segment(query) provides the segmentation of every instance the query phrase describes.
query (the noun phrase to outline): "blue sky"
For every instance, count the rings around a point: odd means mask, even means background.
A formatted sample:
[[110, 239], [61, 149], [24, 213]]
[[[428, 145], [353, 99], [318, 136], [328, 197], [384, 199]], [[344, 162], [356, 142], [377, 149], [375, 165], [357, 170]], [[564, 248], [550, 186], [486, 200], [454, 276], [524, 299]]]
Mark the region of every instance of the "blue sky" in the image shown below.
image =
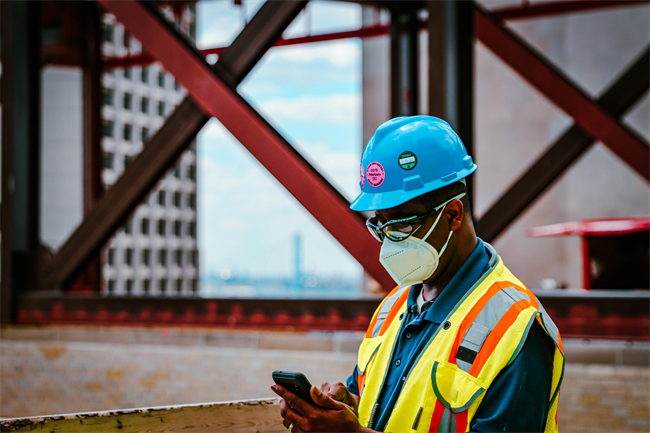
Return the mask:
[[[293, 239], [298, 232], [302, 237], [304, 271], [312, 274], [360, 277], [363, 269], [216, 119], [212, 119], [198, 136], [199, 178], [199, 243], [202, 275], [217, 273], [224, 269], [251, 276], [289, 276], [293, 271]], [[247, 77], [238, 90], [267, 120], [350, 201], [359, 193], [358, 169], [361, 150], [361, 41], [356, 39], [272, 48]], [[355, 4], [312, 1], [283, 35], [289, 37], [356, 29], [361, 27], [361, 7]], [[197, 5], [197, 43], [200, 48], [227, 46], [244, 26], [244, 12], [231, 1], [200, 1]], [[250, 19], [263, 2], [243, 1], [246, 17]]]

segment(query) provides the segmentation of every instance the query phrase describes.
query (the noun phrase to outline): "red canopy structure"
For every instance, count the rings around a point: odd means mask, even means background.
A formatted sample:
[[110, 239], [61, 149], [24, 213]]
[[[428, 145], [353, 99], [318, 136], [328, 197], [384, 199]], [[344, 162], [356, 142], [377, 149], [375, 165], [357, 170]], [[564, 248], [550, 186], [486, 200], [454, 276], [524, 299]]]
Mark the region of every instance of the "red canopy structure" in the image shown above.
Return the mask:
[[648, 289], [649, 261], [650, 216], [636, 216], [638, 217], [587, 220], [549, 225], [534, 228], [527, 231], [527, 235], [531, 237], [540, 237], [574, 235], [582, 236], [583, 273], [583, 287], [587, 289], [596, 288], [610, 289], [615, 288], [624, 288], [628, 289], [643, 288]]

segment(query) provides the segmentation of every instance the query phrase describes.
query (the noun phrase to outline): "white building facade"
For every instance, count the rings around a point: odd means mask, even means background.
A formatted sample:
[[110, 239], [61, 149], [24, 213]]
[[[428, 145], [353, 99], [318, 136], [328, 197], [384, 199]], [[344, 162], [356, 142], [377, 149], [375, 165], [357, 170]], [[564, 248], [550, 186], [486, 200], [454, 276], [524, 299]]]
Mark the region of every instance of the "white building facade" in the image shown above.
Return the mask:
[[[197, 203], [197, 169], [196, 146], [195, 141], [181, 157], [176, 167], [169, 171], [124, 225], [108, 243], [102, 255], [102, 292], [113, 295], [131, 295], [176, 296], [189, 295], [198, 292]], [[103, 74], [102, 139], [103, 162], [102, 183], [107, 190], [115, 183], [132, 159], [137, 156], [149, 138], [155, 133], [184, 98], [186, 93], [160, 63], [153, 64], [107, 71]], [[103, 52], [106, 57], [123, 56], [140, 52], [142, 47], [110, 14], [103, 17]], [[181, 31], [195, 39], [196, 27], [195, 9], [193, 3], [175, 20]], [[169, 18], [175, 19], [171, 11], [166, 11]]]

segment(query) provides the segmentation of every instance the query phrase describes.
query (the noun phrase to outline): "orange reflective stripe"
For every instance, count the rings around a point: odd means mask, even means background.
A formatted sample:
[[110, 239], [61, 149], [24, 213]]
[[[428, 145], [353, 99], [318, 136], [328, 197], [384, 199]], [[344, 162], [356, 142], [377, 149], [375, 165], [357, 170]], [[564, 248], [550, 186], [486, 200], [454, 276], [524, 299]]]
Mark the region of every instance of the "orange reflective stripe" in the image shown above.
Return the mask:
[[468, 373], [476, 378], [505, 333], [516, 320], [520, 313], [531, 305], [527, 300], [521, 300], [512, 305], [512, 306], [503, 316], [486, 339], [481, 349], [475, 359]]
[[502, 289], [497, 283], [494, 283], [472, 308], [463, 321], [456, 336], [450, 355], [449, 362], [455, 364], [456, 364], [456, 355], [460, 344], [467, 331], [483, 308], [494, 295]]
[[429, 432], [438, 432], [439, 427], [445, 408], [445, 406], [437, 399], [436, 402], [431, 422]]
[[372, 331], [374, 328], [378, 319], [379, 314], [378, 314], [381, 308], [381, 307], [386, 300], [388, 298], [397, 292], [397, 290], [401, 287], [398, 285], [388, 294], [380, 304], [376, 311], [375, 315], [370, 324], [367, 330], [365, 337], [367, 338], [371, 338], [372, 336]]
[[362, 393], [365, 383], [365, 377], [366, 373], [364, 371], [364, 374], [357, 374], [357, 382], [359, 394], [360, 397]]
[[402, 306], [406, 301], [408, 297], [410, 290], [404, 290], [404, 293], [402, 293], [391, 309], [388, 315], [379, 332], [379, 336], [383, 336], [384, 334], [390, 326], [395, 317], [400, 310]]
[[559, 349], [561, 350], [562, 354], [564, 354], [563, 344], [561, 336], [559, 330], [557, 336]]
[[467, 409], [457, 414], [456, 415], [456, 432], [458, 433], [462, 433], [466, 432], [468, 423], [468, 411]]

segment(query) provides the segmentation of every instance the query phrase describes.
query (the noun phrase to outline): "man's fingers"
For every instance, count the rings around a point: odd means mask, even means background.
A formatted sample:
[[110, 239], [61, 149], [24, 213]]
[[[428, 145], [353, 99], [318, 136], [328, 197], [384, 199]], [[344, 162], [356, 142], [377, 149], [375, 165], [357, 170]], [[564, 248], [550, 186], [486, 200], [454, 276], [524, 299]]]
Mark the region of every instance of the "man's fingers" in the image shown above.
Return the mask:
[[301, 414], [305, 415], [309, 410], [310, 404], [306, 402], [291, 392], [282, 387], [278, 385], [273, 385], [271, 388], [276, 394], [284, 399], [291, 409]]
[[295, 432], [299, 432], [300, 430], [297, 426], [298, 422], [302, 419], [299, 414], [290, 408], [285, 400], [281, 400], [280, 405], [281, 411], [281, 415], [283, 418], [283, 424], [285, 428], [289, 429], [290, 426], [293, 426], [292, 431]]
[[322, 407], [335, 410], [339, 410], [343, 407], [343, 403], [341, 403], [333, 399], [324, 393], [322, 393], [317, 387], [313, 386], [310, 391], [312, 398], [316, 404]]
[[329, 382], [323, 382], [320, 389], [322, 393], [327, 394], [325, 395], [330, 395], [331, 390], [332, 392], [331, 385]]

